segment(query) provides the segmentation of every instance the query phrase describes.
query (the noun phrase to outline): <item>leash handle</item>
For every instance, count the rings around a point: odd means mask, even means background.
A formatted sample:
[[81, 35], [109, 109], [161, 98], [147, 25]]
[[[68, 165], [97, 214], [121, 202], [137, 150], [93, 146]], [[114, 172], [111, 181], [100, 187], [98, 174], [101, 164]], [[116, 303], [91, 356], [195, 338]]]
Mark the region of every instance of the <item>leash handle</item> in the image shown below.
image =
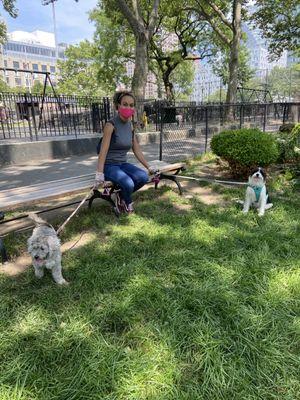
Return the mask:
[[67, 224], [71, 219], [77, 212], [85, 202], [91, 194], [92, 190], [91, 189], [85, 197], [84, 197], [80, 203], [76, 208], [65, 221], [57, 230], [56, 233], [58, 235], [60, 234]]

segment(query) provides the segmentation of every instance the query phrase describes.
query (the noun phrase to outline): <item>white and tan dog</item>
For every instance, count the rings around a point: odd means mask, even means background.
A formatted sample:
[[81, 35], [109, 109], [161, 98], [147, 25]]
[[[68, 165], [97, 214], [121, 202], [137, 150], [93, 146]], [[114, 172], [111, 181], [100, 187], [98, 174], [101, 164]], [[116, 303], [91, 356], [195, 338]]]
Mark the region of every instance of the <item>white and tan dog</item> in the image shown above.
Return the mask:
[[36, 226], [33, 231], [32, 235], [28, 240], [28, 251], [31, 255], [36, 277], [41, 278], [43, 277], [45, 268], [51, 270], [52, 276], [55, 282], [60, 285], [65, 285], [69, 283], [62, 276], [61, 256], [60, 241], [55, 230], [51, 225], [33, 213], [29, 213], [29, 218], [34, 221]]
[[252, 171], [250, 177], [249, 175], [248, 183], [245, 200], [243, 206], [243, 212], [247, 213], [252, 205], [258, 209], [258, 215], [263, 216], [266, 210], [272, 207], [274, 205], [269, 202], [269, 197], [267, 191], [265, 182], [266, 180], [266, 176], [265, 172], [262, 168], [258, 167]]

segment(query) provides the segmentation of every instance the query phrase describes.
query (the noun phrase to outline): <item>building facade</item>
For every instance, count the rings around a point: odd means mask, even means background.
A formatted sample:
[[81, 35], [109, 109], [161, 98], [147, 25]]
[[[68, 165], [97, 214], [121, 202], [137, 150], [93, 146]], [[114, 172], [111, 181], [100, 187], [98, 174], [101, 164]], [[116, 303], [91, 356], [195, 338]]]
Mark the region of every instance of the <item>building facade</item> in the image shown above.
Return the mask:
[[[51, 79], [55, 85], [58, 75], [55, 42], [53, 33], [41, 31], [28, 32], [20, 31], [14, 31], [8, 35], [8, 39], [6, 43], [1, 46], [0, 61], [0, 65], [4, 70], [1, 71], [3, 81], [7, 83], [11, 87], [26, 87], [29, 91], [36, 81], [44, 83], [45, 75], [33, 72], [48, 72], [51, 74]], [[57, 49], [58, 55], [58, 59], [64, 59], [67, 45], [63, 44], [59, 44]], [[18, 69], [32, 71], [33, 73], [27, 72], [19, 72]], [[4, 68], [14, 68], [16, 71], [8, 71]]]
[[[222, 82], [220, 78], [214, 74], [212, 66], [207, 60], [195, 60], [194, 63], [195, 72], [193, 84], [193, 91], [190, 100], [194, 102], [199, 103], [206, 102], [209, 96], [217, 92], [220, 92], [220, 96], [222, 94], [221, 89], [222, 91]], [[220, 98], [220, 102], [225, 99]]]

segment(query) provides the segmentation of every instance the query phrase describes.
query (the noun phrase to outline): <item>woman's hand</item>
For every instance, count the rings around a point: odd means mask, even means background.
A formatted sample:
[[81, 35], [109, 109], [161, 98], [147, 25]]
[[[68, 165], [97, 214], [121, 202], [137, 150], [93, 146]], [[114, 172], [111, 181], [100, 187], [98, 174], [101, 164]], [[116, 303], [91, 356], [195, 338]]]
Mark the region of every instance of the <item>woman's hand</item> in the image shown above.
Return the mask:
[[153, 175], [157, 173], [159, 170], [157, 168], [150, 166], [149, 165], [148, 170], [149, 175]]
[[95, 189], [95, 190], [99, 188], [99, 186], [101, 186], [104, 182], [105, 181], [104, 174], [103, 172], [99, 172], [97, 171], [95, 175], [95, 179], [93, 189]]

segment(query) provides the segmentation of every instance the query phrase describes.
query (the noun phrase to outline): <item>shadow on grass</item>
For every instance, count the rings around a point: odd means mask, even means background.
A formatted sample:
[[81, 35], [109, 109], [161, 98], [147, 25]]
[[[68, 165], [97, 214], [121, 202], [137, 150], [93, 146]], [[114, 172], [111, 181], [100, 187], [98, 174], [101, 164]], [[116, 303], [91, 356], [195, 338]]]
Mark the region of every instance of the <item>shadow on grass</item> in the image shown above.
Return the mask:
[[176, 199], [177, 204], [188, 202], [192, 207], [179, 213], [173, 203], [173, 192], [163, 188], [156, 192], [150, 190], [140, 194], [136, 215], [115, 220], [97, 209], [82, 212], [68, 227], [65, 239], [84, 227], [99, 234], [99, 238], [77, 250], [67, 253], [63, 260], [66, 276], [71, 282], [70, 288], [55, 287], [49, 275], [41, 281], [36, 281], [31, 270], [14, 279], [2, 277], [0, 283], [1, 302], [0, 385], [0, 393], [10, 399], [156, 399], [295, 399], [299, 390], [297, 366], [299, 349], [296, 338], [299, 285], [299, 233], [296, 218], [297, 210], [289, 206], [279, 206], [262, 219], [251, 213], [245, 217], [235, 206], [221, 210], [214, 206], [206, 206], [197, 200]]

